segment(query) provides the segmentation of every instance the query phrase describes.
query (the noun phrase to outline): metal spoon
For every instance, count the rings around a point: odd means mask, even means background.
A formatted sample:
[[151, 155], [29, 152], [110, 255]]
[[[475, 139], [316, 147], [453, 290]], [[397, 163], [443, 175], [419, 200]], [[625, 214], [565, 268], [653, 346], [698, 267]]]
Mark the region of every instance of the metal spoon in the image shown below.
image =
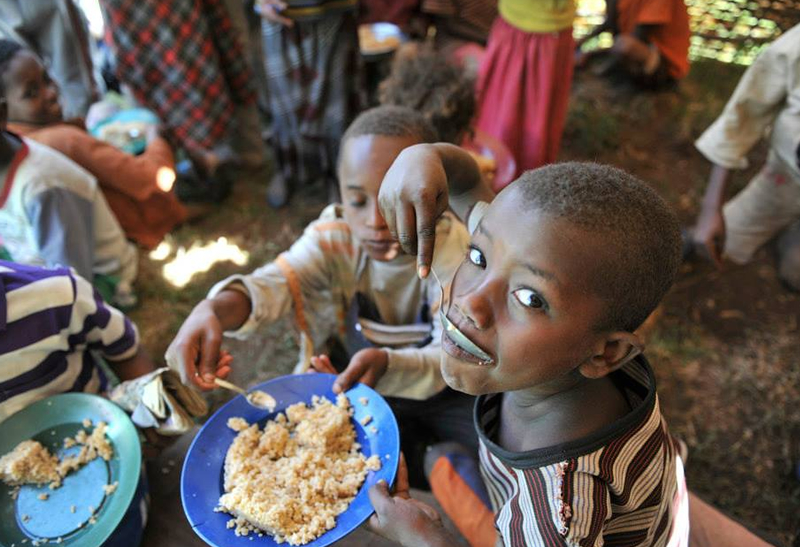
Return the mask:
[[244, 396], [249, 404], [257, 408], [264, 409], [270, 412], [274, 410], [276, 403], [275, 399], [267, 393], [259, 390], [256, 390], [249, 392], [238, 386], [225, 380], [215, 377], [214, 383], [220, 387], [231, 390]]
[[440, 300], [439, 313], [441, 322], [448, 336], [459, 346], [463, 349], [479, 358], [485, 364], [490, 364], [494, 362], [493, 358], [473, 342], [454, 325], [447, 317], [444, 308], [444, 297], [445, 297], [443, 285], [432, 266], [430, 270], [440, 289]]

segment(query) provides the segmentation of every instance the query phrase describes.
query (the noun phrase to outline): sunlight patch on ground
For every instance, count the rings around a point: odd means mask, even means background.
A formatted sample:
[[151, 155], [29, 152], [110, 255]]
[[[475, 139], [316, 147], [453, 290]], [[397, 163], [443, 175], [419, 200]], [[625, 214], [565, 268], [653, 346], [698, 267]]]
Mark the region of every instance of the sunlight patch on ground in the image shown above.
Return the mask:
[[195, 243], [188, 249], [182, 246], [173, 250], [173, 244], [166, 240], [161, 242], [157, 248], [148, 254], [151, 259], [157, 261], [164, 261], [174, 254], [173, 258], [163, 265], [162, 272], [164, 279], [177, 288], [184, 288], [196, 274], [206, 272], [218, 262], [230, 261], [239, 266], [244, 266], [249, 261], [249, 253], [241, 249], [238, 245], [231, 243], [224, 236], [217, 239], [204, 244]]

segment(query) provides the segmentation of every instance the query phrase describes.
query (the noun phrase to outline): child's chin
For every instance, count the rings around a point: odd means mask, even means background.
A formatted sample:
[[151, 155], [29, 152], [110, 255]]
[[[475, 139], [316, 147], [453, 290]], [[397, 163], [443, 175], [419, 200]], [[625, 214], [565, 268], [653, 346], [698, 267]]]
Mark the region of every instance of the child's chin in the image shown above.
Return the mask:
[[488, 371], [481, 367], [471, 364], [463, 363], [443, 352], [441, 363], [441, 370], [444, 381], [451, 389], [472, 395], [479, 395], [491, 392], [486, 388]]

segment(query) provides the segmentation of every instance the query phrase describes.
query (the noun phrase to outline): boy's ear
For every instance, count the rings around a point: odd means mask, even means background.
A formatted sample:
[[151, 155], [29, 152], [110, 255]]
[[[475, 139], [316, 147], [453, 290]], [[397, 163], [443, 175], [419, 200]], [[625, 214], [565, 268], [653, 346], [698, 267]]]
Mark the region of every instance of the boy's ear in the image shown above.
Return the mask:
[[579, 372], [585, 377], [591, 379], [599, 379], [618, 369], [643, 352], [644, 345], [640, 338], [634, 333], [623, 331], [616, 331], [606, 337], [603, 347], [593, 356], [578, 367]]

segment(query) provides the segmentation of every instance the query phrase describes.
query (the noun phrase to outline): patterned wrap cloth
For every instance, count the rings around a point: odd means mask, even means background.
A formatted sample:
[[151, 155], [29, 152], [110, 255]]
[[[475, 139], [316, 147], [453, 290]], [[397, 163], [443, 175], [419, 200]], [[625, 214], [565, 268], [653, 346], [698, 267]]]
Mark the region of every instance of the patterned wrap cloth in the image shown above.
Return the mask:
[[255, 102], [256, 94], [252, 83], [254, 79], [242, 41], [236, 33], [223, 0], [103, 0], [117, 56], [119, 78], [131, 87], [138, 101], [157, 113], [176, 142], [192, 151], [211, 150], [226, 137], [231, 124], [235, 104], [250, 104]]
[[292, 29], [266, 20], [262, 21], [262, 38], [269, 109], [273, 117], [273, 143], [282, 175], [292, 183], [311, 183], [322, 177], [334, 178], [340, 138], [349, 124], [365, 103], [362, 81], [362, 65], [359, 53], [355, 12], [350, 11], [341, 13], [326, 13], [314, 20], [297, 21]]

